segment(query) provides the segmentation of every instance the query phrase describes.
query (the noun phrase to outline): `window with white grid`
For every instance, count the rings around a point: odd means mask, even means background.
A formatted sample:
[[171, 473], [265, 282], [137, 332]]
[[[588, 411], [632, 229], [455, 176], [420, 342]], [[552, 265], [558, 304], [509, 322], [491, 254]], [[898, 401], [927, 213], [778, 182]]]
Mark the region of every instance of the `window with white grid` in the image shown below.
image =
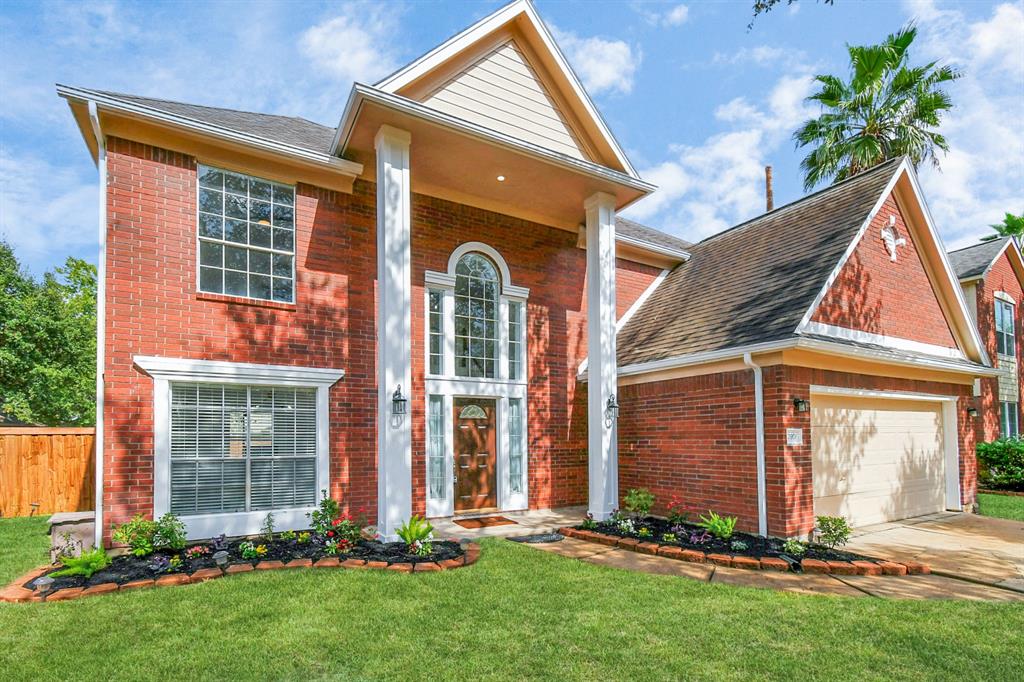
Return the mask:
[[429, 373], [436, 375], [444, 374], [444, 339], [443, 316], [443, 292], [438, 290], [430, 290], [428, 295], [429, 307]]
[[508, 305], [508, 378], [514, 381], [522, 379], [522, 335], [523, 331], [522, 316], [523, 304], [512, 300]]
[[316, 389], [212, 384], [172, 383], [171, 388], [171, 419], [170, 438], [171, 472], [170, 511], [180, 516], [306, 507], [315, 505], [317, 485], [317, 442]]
[[455, 375], [461, 377], [496, 378], [498, 335], [498, 300], [500, 283], [496, 267], [488, 258], [478, 253], [469, 253], [462, 257], [457, 264], [454, 295], [455, 305]]
[[523, 491], [523, 418], [522, 399], [512, 397], [508, 404], [509, 408], [508, 412], [509, 418], [508, 428], [509, 446], [509, 490], [513, 493], [519, 493]]
[[444, 396], [433, 395], [429, 397], [428, 412], [428, 470], [429, 494], [431, 499], [445, 499], [445, 482], [444, 463], [445, 459]]
[[200, 164], [198, 198], [199, 291], [292, 303], [294, 299], [295, 195], [293, 187]]

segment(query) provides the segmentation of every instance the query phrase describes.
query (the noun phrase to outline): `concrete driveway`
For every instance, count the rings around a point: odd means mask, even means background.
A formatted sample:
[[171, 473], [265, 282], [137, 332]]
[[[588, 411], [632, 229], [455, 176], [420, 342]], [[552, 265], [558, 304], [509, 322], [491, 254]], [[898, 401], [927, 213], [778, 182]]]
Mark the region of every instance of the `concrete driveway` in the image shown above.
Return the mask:
[[860, 528], [855, 531], [845, 549], [867, 555], [899, 561], [912, 559], [929, 565], [933, 573], [1018, 590], [1024, 593], [1024, 522], [1000, 519], [962, 513], [946, 512]]

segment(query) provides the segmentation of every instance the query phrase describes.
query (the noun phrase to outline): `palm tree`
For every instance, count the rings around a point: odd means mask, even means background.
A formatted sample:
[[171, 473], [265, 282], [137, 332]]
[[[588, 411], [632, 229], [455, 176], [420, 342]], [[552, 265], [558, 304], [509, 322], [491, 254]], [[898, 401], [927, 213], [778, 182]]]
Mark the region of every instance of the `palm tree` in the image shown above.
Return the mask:
[[799, 148], [813, 144], [813, 150], [800, 162], [807, 191], [824, 180], [840, 181], [894, 157], [907, 155], [916, 166], [929, 159], [937, 166], [936, 149], [948, 151], [947, 141], [936, 130], [944, 113], [952, 107], [951, 99], [939, 86], [962, 76], [956, 69], [933, 62], [917, 67], [910, 67], [908, 49], [915, 39], [917, 30], [911, 23], [878, 45], [847, 46], [850, 59], [850, 81], [831, 75], [818, 75], [814, 78], [821, 88], [806, 99], [819, 103], [823, 110], [819, 116], [806, 122], [793, 134]]
[[997, 239], [1008, 237], [1013, 237], [1019, 244], [1024, 235], [1024, 214], [1017, 215], [1007, 212], [1002, 222], [989, 225], [997, 233], [982, 238], [981, 241], [991, 241]]

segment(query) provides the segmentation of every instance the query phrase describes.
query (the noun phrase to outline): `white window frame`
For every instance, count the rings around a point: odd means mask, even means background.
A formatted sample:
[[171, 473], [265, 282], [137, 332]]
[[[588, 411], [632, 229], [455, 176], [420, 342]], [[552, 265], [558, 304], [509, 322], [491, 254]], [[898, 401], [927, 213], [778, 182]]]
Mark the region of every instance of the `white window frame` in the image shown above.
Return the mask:
[[[467, 242], [456, 248], [450, 255], [446, 272], [429, 271], [425, 273], [424, 300], [424, 363], [425, 371], [424, 414], [429, 414], [430, 396], [443, 397], [445, 438], [445, 498], [431, 499], [429, 493], [429, 457], [424, 457], [424, 470], [428, 484], [425, 490], [427, 517], [445, 517], [454, 515], [454, 444], [451, 430], [454, 426], [453, 398], [472, 398], [495, 399], [498, 452], [496, 459], [497, 504], [501, 511], [527, 510], [529, 495], [529, 404], [527, 399], [529, 344], [527, 328], [529, 288], [513, 285], [506, 261], [497, 250], [482, 242]], [[487, 256], [497, 268], [500, 277], [497, 374], [495, 378], [455, 377], [454, 340], [454, 295], [456, 266], [463, 256], [474, 252]], [[508, 400], [521, 399], [523, 425], [521, 438], [523, 487], [520, 493], [511, 493], [508, 475], [510, 470], [509, 413]], [[443, 373], [430, 374], [429, 323], [429, 291], [440, 291], [442, 295], [443, 331]], [[520, 302], [521, 311], [520, 378], [514, 381], [508, 379], [508, 352], [509, 342], [508, 325], [510, 301]]]
[[[997, 355], [1016, 357], [1016, 303], [1007, 295], [998, 295], [1003, 292], [997, 292], [994, 302], [994, 319], [997, 343]], [[1004, 307], [1009, 309], [1010, 321], [1010, 333], [1002, 332], [999, 327], [1000, 310], [1004, 310]], [[1011, 347], [1007, 353], [999, 348], [999, 341], [1000, 335], [1008, 336]]]
[[[329, 388], [344, 376], [344, 371], [339, 369], [270, 365], [143, 356], [134, 356], [134, 365], [153, 378], [154, 471], [153, 511], [154, 519], [170, 511], [170, 421], [171, 383], [175, 382], [297, 387], [316, 389], [317, 449], [317, 501], [322, 489], [330, 489], [329, 422]], [[252, 535], [259, 532], [268, 511], [273, 511], [276, 529], [297, 530], [310, 527], [307, 513], [313, 510], [313, 506], [278, 510], [205, 514], [182, 517], [189, 539], [204, 539], [224, 533], [230, 536]]]
[[[1000, 436], [1004, 438], [1016, 437], [1020, 435], [1019, 420], [1019, 403], [1012, 401], [1000, 401]], [[1008, 419], [1012, 416], [1012, 425]]]

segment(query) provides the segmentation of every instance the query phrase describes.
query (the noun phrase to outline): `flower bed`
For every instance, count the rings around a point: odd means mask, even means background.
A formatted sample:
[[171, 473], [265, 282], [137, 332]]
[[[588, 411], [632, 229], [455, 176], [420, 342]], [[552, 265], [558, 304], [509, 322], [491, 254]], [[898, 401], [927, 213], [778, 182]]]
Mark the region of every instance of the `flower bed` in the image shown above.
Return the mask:
[[703, 527], [685, 522], [672, 523], [657, 517], [646, 516], [638, 519], [618, 519], [602, 522], [589, 521], [575, 527], [559, 529], [563, 535], [638, 552], [698, 563], [705, 563], [749, 569], [856, 575], [900, 575], [930, 573], [929, 566], [915, 562], [889, 562], [812, 543], [798, 543], [805, 549], [802, 557], [786, 553], [784, 540], [737, 532], [726, 540], [710, 535]]

